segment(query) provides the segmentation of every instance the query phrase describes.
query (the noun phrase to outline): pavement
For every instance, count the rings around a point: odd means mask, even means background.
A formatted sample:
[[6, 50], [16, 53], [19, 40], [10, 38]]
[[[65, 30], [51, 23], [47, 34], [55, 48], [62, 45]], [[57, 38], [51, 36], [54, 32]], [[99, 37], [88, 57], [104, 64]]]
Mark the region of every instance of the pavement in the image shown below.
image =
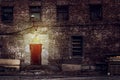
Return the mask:
[[0, 72], [0, 80], [120, 80], [120, 75], [116, 76], [118, 75], [82, 75], [78, 74], [80, 75], [76, 75], [70, 74], [71, 75], [62, 74], [54, 73], [54, 74], [49, 72], [49, 74], [48, 74], [44, 72], [40, 71], [36, 70], [38, 71], [32, 71], [34, 72], [28, 71], [14, 72], [15, 71], [11, 72], [13, 71], [9, 72]]
[[115, 76], [111, 75], [90, 75], [92, 76], [88, 75], [71, 75], [57, 74], [48, 74], [50, 75], [46, 74], [42, 74], [41, 76], [41, 73], [35, 72], [31, 73], [33, 72], [23, 72], [25, 71], [21, 72], [14, 72], [10, 71], [12, 72], [3, 72], [5, 73], [1, 72], [0, 73], [0, 80], [120, 80], [120, 76], [118, 75], [119, 76], [115, 75], [117, 76], [113, 75]]
[[120, 80], [120, 76], [83, 76], [79, 77], [69, 76], [59, 76], [53, 75], [55, 76], [0, 76], [0, 80]]

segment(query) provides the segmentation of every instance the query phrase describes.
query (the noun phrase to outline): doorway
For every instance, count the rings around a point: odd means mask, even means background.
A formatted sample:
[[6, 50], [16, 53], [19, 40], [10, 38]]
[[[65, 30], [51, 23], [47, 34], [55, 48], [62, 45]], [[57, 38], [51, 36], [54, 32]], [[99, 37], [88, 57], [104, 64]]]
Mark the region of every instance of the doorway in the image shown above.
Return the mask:
[[31, 56], [31, 64], [34, 65], [41, 65], [41, 56], [42, 48], [42, 44], [30, 44], [30, 48]]

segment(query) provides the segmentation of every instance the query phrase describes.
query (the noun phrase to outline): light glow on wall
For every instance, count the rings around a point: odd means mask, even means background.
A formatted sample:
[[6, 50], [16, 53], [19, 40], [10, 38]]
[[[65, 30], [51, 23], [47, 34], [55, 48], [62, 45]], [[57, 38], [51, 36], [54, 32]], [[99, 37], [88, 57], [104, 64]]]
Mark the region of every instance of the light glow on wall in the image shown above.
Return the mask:
[[24, 40], [25, 48], [25, 52], [24, 56], [27, 56], [25, 60], [27, 62], [25, 63], [30, 63], [30, 58], [31, 60], [30, 56], [31, 56], [30, 52], [30, 48], [29, 45], [32, 44], [42, 44], [42, 52], [41, 56], [42, 60], [41, 64], [43, 65], [47, 65], [48, 63], [49, 52], [48, 51], [49, 42], [49, 38], [48, 34], [42, 34], [38, 31], [40, 30], [36, 31], [33, 33], [29, 33], [24, 35]]
[[40, 43], [40, 39], [39, 36], [35, 36], [32, 40], [31, 43], [37, 43], [35, 44]]

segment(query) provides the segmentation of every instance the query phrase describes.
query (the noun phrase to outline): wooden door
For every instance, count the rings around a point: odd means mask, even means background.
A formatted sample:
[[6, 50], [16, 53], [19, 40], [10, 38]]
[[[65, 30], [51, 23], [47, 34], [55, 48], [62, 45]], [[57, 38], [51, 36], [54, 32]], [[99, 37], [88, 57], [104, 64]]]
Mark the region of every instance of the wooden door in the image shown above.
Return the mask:
[[30, 44], [31, 57], [31, 63], [32, 65], [36, 65], [41, 64], [41, 56], [42, 48], [42, 44]]

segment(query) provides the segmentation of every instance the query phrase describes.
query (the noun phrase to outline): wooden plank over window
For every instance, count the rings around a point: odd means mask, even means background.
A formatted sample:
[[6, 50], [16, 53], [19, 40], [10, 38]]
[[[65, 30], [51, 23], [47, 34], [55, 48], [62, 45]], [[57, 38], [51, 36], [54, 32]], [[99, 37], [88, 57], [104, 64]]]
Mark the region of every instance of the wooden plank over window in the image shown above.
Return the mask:
[[81, 36], [74, 36], [70, 37], [72, 38], [72, 44], [71, 42], [72, 46], [72, 56], [82, 56], [83, 50], [83, 37]]

